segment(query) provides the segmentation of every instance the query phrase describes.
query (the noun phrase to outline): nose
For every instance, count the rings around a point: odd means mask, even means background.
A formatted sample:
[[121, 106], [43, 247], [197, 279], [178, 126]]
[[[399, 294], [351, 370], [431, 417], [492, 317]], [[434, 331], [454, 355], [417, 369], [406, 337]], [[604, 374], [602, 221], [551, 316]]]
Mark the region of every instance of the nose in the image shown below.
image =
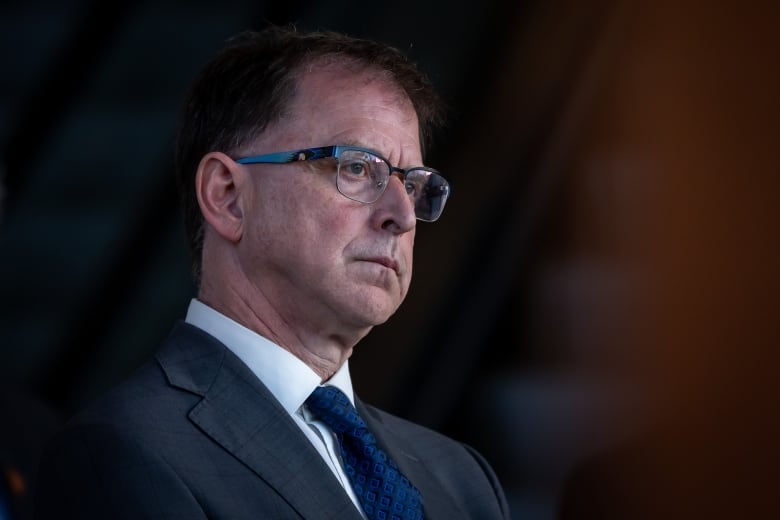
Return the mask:
[[413, 201], [406, 191], [402, 174], [395, 172], [389, 177], [385, 191], [373, 205], [374, 209], [372, 217], [377, 227], [389, 230], [396, 234], [402, 234], [414, 229], [416, 225], [416, 218]]

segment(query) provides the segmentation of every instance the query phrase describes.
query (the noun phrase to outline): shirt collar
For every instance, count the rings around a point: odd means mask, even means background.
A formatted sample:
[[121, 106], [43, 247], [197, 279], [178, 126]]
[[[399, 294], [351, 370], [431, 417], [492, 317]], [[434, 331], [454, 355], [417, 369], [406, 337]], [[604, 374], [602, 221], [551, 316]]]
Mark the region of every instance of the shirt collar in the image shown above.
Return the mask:
[[[320, 377], [306, 364], [287, 350], [233, 320], [193, 297], [188, 308], [185, 322], [201, 329], [219, 340], [245, 364], [269, 390], [289, 414], [294, 414], [301, 406], [316, 387], [320, 385]], [[336, 387], [347, 395], [354, 407], [353, 389], [347, 361], [340, 368], [325, 384]]]

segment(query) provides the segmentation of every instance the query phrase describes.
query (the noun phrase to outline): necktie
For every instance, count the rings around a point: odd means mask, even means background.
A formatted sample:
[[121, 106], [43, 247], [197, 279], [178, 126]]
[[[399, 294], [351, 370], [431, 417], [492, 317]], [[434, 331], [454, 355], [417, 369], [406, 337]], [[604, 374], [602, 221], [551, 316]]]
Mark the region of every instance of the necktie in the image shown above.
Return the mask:
[[306, 402], [310, 411], [328, 425], [338, 438], [343, 461], [347, 475], [367, 517], [372, 520], [419, 520], [423, 519], [422, 508], [422, 501], [420, 493], [399, 470], [396, 465], [378, 445], [375, 438], [348, 399], [339, 389], [331, 386], [317, 387]]

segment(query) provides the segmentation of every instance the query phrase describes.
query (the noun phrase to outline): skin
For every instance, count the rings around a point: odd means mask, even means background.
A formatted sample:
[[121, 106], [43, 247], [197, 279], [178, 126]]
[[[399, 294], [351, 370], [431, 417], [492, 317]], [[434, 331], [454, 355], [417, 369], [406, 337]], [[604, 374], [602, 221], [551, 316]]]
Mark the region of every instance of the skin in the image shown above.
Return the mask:
[[[326, 381], [349, 358], [356, 344], [375, 326], [386, 321], [403, 302], [411, 282], [413, 249], [416, 223], [413, 206], [398, 177], [392, 177], [384, 194], [372, 205], [349, 200], [337, 191], [335, 164], [330, 160], [274, 165], [239, 165], [224, 153], [212, 152], [202, 158], [196, 177], [197, 196], [206, 222], [200, 299], [236, 321], [292, 352]], [[308, 68], [299, 81], [297, 92], [288, 109], [289, 114], [234, 156], [242, 156], [337, 144], [352, 144], [374, 149], [403, 169], [422, 164], [416, 113], [407, 97], [377, 71], [357, 71], [335, 64]]]

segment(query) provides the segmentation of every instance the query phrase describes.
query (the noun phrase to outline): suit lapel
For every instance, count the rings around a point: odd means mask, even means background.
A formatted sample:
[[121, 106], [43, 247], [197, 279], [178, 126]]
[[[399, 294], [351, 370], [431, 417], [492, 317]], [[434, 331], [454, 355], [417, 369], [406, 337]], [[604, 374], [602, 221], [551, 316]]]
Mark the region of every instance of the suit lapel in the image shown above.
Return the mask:
[[382, 420], [381, 416], [365, 406], [359, 399], [355, 398], [357, 410], [379, 443], [396, 463], [401, 471], [418, 489], [421, 493], [424, 507], [424, 515], [426, 520], [443, 520], [462, 517], [462, 512], [454, 507], [455, 500], [451, 499], [448, 493], [437, 484], [438, 480], [427, 468], [420, 457], [415, 454], [420, 449], [407, 441], [407, 437], [391, 430]]
[[158, 355], [158, 361], [167, 375], [171, 385], [193, 392], [204, 397], [189, 413], [190, 420], [202, 431], [247, 466], [276, 491], [305, 519], [335, 518], [360, 520], [360, 515], [325, 463], [291, 418], [266, 388], [236, 356], [211, 336], [194, 327], [180, 323], [172, 333], [167, 345]]

